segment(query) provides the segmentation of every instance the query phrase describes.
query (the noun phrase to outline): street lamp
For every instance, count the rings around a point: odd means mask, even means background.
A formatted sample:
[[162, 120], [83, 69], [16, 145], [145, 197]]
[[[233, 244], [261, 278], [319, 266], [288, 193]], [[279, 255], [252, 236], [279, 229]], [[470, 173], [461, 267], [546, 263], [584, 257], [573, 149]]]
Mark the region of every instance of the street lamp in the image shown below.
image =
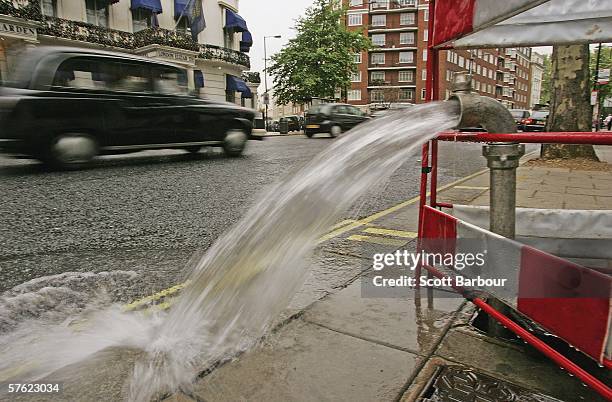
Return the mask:
[[266, 131], [268, 129], [268, 115], [269, 97], [268, 93], [267, 74], [267, 50], [266, 39], [271, 38], [280, 39], [282, 35], [275, 35], [271, 36], [264, 36], [264, 77], [265, 93], [265, 97], [264, 101], [265, 105], [265, 119], [264, 117]]

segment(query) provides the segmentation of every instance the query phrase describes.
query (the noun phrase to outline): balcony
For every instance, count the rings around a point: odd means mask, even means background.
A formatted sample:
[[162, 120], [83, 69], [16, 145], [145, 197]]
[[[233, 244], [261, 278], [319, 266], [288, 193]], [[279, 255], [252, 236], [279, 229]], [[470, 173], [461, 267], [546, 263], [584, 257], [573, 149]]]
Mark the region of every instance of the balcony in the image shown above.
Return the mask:
[[199, 49], [200, 53], [198, 57], [202, 59], [217, 61], [221, 61], [232, 64], [240, 65], [247, 68], [250, 68], [250, 60], [249, 56], [243, 53], [234, 50], [213, 45], [208, 45], [200, 44]]
[[370, 12], [383, 12], [396, 11], [398, 12], [406, 10], [412, 10], [416, 9], [417, 5], [417, 0], [412, 1], [400, 0], [380, 0], [376, 1], [371, 1], [369, 7]]

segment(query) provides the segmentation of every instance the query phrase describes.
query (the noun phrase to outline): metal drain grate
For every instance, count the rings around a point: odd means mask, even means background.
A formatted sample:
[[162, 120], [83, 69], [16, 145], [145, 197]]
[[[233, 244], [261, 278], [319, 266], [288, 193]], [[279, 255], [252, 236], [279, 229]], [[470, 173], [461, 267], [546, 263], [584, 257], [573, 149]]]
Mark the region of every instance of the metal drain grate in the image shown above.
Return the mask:
[[552, 397], [537, 393], [468, 368], [457, 366], [444, 366], [437, 371], [429, 385], [418, 400], [422, 402], [564, 402]]

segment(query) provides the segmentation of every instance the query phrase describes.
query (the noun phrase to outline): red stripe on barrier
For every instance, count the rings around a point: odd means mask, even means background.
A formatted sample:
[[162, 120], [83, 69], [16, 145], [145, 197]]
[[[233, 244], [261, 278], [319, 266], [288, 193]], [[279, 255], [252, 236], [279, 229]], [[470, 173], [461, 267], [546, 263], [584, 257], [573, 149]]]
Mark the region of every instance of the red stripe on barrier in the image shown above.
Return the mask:
[[473, 31], [473, 24], [475, 4], [475, 0], [436, 0], [434, 20], [434, 26], [432, 44], [436, 46], [448, 41], [455, 39]]
[[481, 133], [442, 132], [438, 135], [437, 139], [443, 141], [476, 142], [484, 143], [495, 142], [539, 143], [583, 144], [604, 145], [612, 145], [612, 133], [608, 134], [581, 132], [545, 132], [531, 133], [527, 132], [519, 133], [505, 133], [501, 134]]
[[598, 361], [602, 363], [610, 314], [610, 298], [612, 283], [610, 277], [525, 245], [521, 251], [521, 264], [519, 276], [519, 290], [517, 307], [519, 311], [541, 325], [549, 331]]

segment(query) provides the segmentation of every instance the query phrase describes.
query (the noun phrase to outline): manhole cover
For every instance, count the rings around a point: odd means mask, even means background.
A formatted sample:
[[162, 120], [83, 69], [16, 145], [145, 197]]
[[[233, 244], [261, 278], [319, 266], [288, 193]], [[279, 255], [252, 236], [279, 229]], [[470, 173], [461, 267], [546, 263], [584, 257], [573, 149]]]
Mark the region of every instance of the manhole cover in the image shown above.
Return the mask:
[[438, 371], [421, 397], [419, 401], [426, 402], [542, 402], [563, 402], [552, 397], [537, 393], [493, 377], [483, 374], [472, 369], [455, 366], [445, 366]]

